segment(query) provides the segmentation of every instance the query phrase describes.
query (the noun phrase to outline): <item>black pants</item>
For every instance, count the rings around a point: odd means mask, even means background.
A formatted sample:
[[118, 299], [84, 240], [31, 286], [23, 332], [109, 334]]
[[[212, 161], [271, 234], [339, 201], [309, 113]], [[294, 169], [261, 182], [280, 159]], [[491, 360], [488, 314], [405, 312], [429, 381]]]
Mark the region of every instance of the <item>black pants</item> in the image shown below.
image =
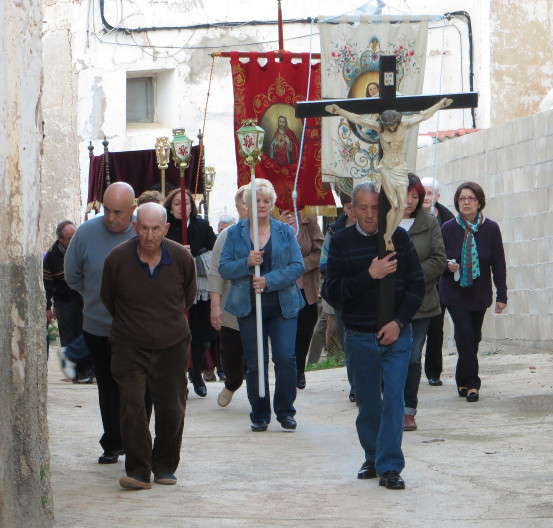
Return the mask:
[[439, 379], [441, 375], [443, 367], [442, 353], [443, 343], [443, 329], [445, 310], [445, 306], [441, 305], [441, 314], [435, 316], [431, 318], [427, 333], [426, 348], [424, 366], [425, 374], [428, 379], [432, 378]]
[[[316, 303], [309, 305], [306, 300], [306, 305], [302, 308], [298, 314], [296, 339], [295, 343], [297, 374], [298, 378], [304, 375], [307, 355], [308, 353], [309, 347], [318, 316], [318, 309]], [[305, 297], [302, 289], [302, 295]]]
[[82, 297], [79, 296], [67, 301], [54, 298], [54, 305], [58, 326], [61, 346], [65, 347], [81, 335], [82, 331], [83, 317], [83, 304]]
[[225, 387], [232, 392], [236, 391], [242, 385], [244, 376], [244, 357], [241, 337], [239, 331], [226, 327], [222, 326], [220, 333], [220, 347], [222, 364], [225, 375]]
[[[187, 380], [183, 373], [186, 367], [190, 337], [174, 346], [162, 349], [147, 349], [131, 344], [114, 342], [111, 364], [113, 376], [119, 386], [121, 397], [121, 430], [125, 455], [125, 467], [127, 475], [150, 481], [152, 470], [154, 475], [175, 473], [179, 462], [186, 404], [186, 394]], [[145, 401], [149, 393], [155, 408], [155, 439], [152, 447], [152, 440], [149, 428], [149, 412]]]
[[99, 402], [100, 409], [104, 432], [100, 440], [100, 444], [105, 451], [110, 452], [117, 450], [122, 449], [122, 443], [120, 431], [120, 422], [119, 389], [115, 381], [112, 376], [110, 363], [112, 354], [111, 350], [111, 346], [106, 336], [97, 336], [84, 331], [83, 332], [86, 344], [92, 356], [98, 386]]
[[478, 375], [479, 368], [478, 359], [478, 350], [481, 339], [481, 331], [485, 313], [486, 310], [480, 311], [470, 311], [458, 306], [447, 306], [448, 310], [452, 318], [454, 326], [454, 336], [458, 353], [458, 358], [456, 370], [456, 382], [458, 387], [463, 387], [480, 389], [481, 381]]

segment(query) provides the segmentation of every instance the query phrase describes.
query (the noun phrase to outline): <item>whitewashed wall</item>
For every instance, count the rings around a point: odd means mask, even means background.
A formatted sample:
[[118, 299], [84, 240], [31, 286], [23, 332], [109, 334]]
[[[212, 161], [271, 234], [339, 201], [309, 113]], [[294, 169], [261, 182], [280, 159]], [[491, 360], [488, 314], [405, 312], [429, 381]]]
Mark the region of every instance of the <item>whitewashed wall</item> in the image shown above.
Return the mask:
[[524, 343], [547, 347], [553, 345], [553, 286], [551, 280], [553, 273], [553, 111], [548, 111], [472, 134], [419, 150], [417, 172], [419, 176], [436, 176], [440, 182], [442, 202], [453, 210], [452, 198], [458, 185], [464, 181], [471, 180], [481, 184], [486, 194], [485, 214], [500, 224], [506, 252], [509, 304], [505, 315], [494, 315], [490, 309], [486, 315], [483, 339], [491, 343], [513, 344]]

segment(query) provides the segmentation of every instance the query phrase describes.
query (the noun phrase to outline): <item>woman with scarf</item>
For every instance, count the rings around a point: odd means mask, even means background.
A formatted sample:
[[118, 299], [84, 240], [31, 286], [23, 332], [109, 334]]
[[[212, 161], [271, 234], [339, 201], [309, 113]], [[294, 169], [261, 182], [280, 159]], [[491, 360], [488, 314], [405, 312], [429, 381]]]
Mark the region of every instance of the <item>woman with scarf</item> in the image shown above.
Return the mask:
[[459, 216], [443, 224], [442, 230], [448, 263], [448, 268], [441, 279], [439, 288], [442, 304], [446, 305], [454, 323], [454, 336], [458, 353], [458, 360], [456, 370], [456, 380], [459, 397], [465, 397], [468, 402], [478, 402], [481, 381], [478, 375], [479, 368], [477, 356], [484, 316], [487, 309], [492, 303], [492, 275], [496, 290], [495, 314], [500, 314], [505, 310], [507, 303], [506, 266], [501, 233], [499, 227], [495, 222], [484, 216], [482, 212], [485, 206], [485, 195], [481, 186], [473, 182], [465, 182], [458, 187], [454, 196], [454, 204]]
[[[210, 225], [206, 220], [199, 218], [196, 206], [188, 189], [186, 195], [186, 210], [188, 245], [196, 264], [197, 286], [196, 302], [189, 311], [189, 322], [192, 336], [191, 351], [191, 367], [189, 371], [189, 376], [195, 391], [199, 396], [203, 397], [207, 396], [207, 389], [202, 376], [202, 370], [206, 353], [216, 334], [210, 323], [210, 303], [207, 288], [207, 272], [210, 265], [212, 250], [216, 237]], [[167, 211], [170, 227], [166, 237], [182, 244], [182, 228], [181, 193], [180, 189], [175, 189], [168, 194], [164, 204]]]

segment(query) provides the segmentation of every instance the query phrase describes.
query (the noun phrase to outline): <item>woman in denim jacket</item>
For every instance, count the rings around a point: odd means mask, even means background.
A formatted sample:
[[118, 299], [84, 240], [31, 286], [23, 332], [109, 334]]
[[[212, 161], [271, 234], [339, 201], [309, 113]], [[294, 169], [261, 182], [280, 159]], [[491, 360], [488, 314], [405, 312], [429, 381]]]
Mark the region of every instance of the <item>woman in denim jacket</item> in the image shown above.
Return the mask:
[[[220, 257], [219, 270], [221, 277], [232, 282], [224, 309], [238, 318], [247, 370], [246, 379], [248, 396], [252, 409], [250, 416], [252, 431], [266, 431], [271, 418], [271, 410], [268, 383], [268, 339], [270, 336], [272, 357], [275, 368], [275, 389], [273, 405], [276, 418], [284, 429], [292, 430], [296, 428], [294, 401], [296, 396], [296, 370], [295, 343], [298, 313], [305, 303], [295, 281], [304, 273], [303, 256], [291, 227], [270, 217], [276, 200], [276, 194], [271, 183], [264, 179], [256, 179], [260, 251], [253, 251], [253, 229], [250, 218], [229, 228], [227, 238]], [[258, 378], [255, 302], [255, 292], [261, 293], [265, 363], [264, 370], [266, 391], [264, 399], [259, 397]], [[251, 202], [251, 189], [244, 191], [244, 200], [247, 205]], [[254, 278], [254, 268], [259, 263], [262, 277]]]

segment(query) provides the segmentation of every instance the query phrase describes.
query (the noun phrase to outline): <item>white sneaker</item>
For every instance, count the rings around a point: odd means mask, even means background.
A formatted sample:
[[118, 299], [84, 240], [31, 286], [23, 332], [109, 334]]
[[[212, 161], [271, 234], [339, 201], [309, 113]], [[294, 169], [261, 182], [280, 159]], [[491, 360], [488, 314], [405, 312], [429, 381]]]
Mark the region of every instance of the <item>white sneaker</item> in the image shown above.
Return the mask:
[[225, 386], [219, 394], [217, 400], [218, 405], [222, 407], [226, 407], [231, 401], [233, 397], [233, 391], [228, 390]]
[[76, 363], [73, 362], [66, 358], [65, 361], [65, 366], [63, 367], [63, 371], [67, 378], [74, 380], [76, 377]]

